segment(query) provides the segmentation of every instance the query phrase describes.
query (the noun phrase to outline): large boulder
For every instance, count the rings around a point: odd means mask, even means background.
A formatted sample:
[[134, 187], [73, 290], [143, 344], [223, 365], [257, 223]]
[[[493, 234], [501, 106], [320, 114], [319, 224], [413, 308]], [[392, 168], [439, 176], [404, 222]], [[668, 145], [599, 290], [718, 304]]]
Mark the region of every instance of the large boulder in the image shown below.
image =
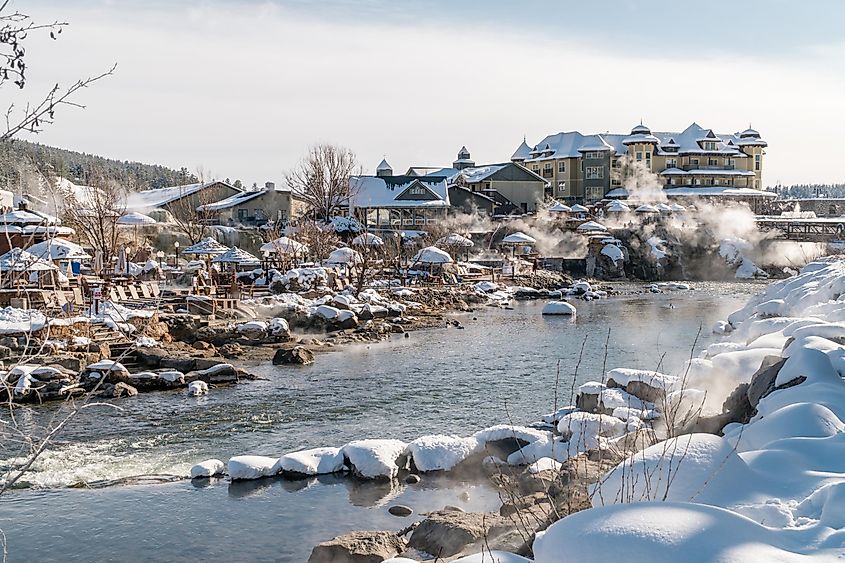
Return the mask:
[[384, 531], [359, 531], [344, 534], [333, 539], [319, 544], [313, 548], [307, 563], [380, 563], [397, 555], [405, 550], [405, 541], [395, 533]]
[[512, 523], [500, 515], [495, 513], [461, 512], [453, 511], [438, 511], [430, 513], [414, 530], [409, 541], [409, 547], [421, 550], [440, 558], [447, 557], [458, 554], [473, 546], [492, 541], [510, 532], [514, 527]]
[[289, 364], [308, 365], [314, 362], [314, 354], [303, 346], [297, 346], [291, 349], [278, 349], [275, 353], [272, 361], [273, 365], [282, 365]]

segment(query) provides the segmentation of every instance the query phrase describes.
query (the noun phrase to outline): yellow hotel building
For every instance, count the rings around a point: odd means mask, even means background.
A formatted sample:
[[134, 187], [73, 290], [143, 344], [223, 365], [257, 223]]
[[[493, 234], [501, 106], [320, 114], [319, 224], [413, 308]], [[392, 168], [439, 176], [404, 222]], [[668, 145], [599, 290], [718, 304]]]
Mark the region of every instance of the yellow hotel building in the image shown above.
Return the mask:
[[749, 128], [736, 134], [720, 134], [694, 123], [680, 132], [653, 132], [643, 124], [636, 125], [629, 134], [601, 134], [583, 135], [576, 131], [559, 133], [548, 136], [531, 148], [524, 140], [512, 157], [512, 161], [519, 163], [549, 181], [548, 196], [571, 203], [593, 203], [607, 196], [625, 196], [619, 177], [620, 159], [627, 155], [639, 162], [656, 175], [668, 194], [698, 192], [702, 195], [717, 195], [721, 192], [735, 192], [741, 189], [762, 190], [763, 157], [767, 144], [756, 130]]

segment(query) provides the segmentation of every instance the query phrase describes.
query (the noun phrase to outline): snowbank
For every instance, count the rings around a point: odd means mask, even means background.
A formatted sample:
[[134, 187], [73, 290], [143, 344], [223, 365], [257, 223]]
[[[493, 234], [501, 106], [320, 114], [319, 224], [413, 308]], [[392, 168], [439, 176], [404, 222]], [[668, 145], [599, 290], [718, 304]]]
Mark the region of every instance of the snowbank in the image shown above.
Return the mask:
[[411, 456], [414, 466], [420, 471], [425, 472], [442, 470], [448, 471], [479, 449], [479, 441], [475, 437], [463, 438], [456, 436], [438, 435], [422, 436], [410, 442], [407, 447], [406, 453]]

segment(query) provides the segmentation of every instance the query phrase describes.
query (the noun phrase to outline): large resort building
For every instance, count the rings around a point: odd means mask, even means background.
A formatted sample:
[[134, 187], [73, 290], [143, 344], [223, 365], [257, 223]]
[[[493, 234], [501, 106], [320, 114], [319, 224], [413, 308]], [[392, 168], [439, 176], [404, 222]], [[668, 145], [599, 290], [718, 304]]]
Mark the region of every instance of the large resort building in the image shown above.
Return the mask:
[[762, 190], [763, 157], [767, 144], [756, 130], [749, 128], [736, 134], [720, 134], [694, 123], [681, 132], [653, 132], [643, 124], [636, 125], [629, 134], [601, 134], [583, 135], [577, 131], [557, 133], [546, 137], [532, 148], [524, 140], [512, 157], [512, 161], [520, 164], [539, 175], [549, 183], [548, 196], [572, 203], [593, 203], [609, 196], [625, 195], [620, 172], [623, 156], [636, 161], [655, 174], [668, 193], [691, 194], [698, 190], [703, 195], [721, 191]]

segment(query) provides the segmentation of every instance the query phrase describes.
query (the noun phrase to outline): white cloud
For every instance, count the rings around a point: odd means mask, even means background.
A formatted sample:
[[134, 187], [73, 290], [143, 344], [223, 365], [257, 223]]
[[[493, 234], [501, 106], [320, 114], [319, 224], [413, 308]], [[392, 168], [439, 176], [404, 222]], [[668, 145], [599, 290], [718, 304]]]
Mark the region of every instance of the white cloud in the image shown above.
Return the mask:
[[475, 27], [470, 23], [402, 25], [371, 20], [340, 23], [308, 18], [272, 4], [229, 7], [200, 1], [189, 8], [154, 5], [139, 9], [107, 2], [69, 11], [63, 3], [39, 7], [39, 19], [66, 18], [73, 23], [58, 42], [32, 38], [30, 50], [31, 81], [26, 91], [31, 97], [57, 79], [66, 82], [119, 63], [118, 74], [86, 91], [80, 99], [90, 107], [84, 111], [62, 111], [56, 123], [39, 141], [114, 157], [190, 167], [202, 165], [216, 175], [251, 181], [278, 180], [313, 141], [338, 142], [355, 150], [365, 168], [372, 168], [385, 155], [398, 171], [414, 165], [447, 165], [464, 143], [478, 162], [507, 160], [525, 133], [532, 142], [559, 130], [624, 132], [641, 118], [655, 130], [680, 129], [694, 121], [722, 132], [742, 130], [751, 120], [769, 142], [765, 182], [839, 181], [839, 164], [822, 149], [837, 148], [845, 118], [837, 106], [843, 80], [802, 61], [768, 62], [741, 57], [708, 57], [706, 43], [699, 58], [687, 61], [638, 48], [636, 44], [617, 44], [536, 37], [498, 27]]

